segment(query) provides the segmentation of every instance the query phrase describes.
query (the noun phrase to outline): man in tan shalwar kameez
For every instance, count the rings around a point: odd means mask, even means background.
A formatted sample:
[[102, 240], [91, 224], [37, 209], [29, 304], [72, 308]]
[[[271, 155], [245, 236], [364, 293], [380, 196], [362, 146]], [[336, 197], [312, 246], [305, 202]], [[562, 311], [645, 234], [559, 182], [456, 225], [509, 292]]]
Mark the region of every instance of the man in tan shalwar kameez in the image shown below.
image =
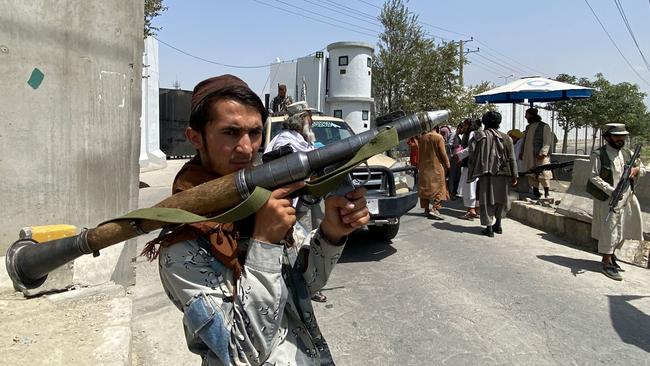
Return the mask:
[[[625, 124], [606, 124], [603, 135], [608, 144], [592, 152], [590, 159], [592, 168], [591, 177], [588, 184], [587, 191], [593, 195], [592, 237], [598, 240], [598, 252], [602, 255], [603, 273], [608, 277], [619, 281], [623, 279], [618, 271], [623, 271], [616, 261], [614, 251], [620, 247], [626, 239], [635, 240], [643, 240], [643, 232], [641, 211], [639, 202], [635, 195], [631, 184], [623, 194], [614, 211], [610, 213], [610, 202], [612, 194], [622, 175], [625, 166], [631, 158], [631, 152], [624, 148], [625, 138], [629, 133], [625, 130]], [[638, 159], [630, 173], [631, 178], [646, 174], [647, 170]]]
[[450, 163], [446, 152], [444, 138], [436, 130], [419, 136], [417, 141], [419, 150], [418, 174], [418, 193], [420, 200], [421, 207], [428, 218], [439, 220], [443, 219], [438, 210], [442, 207], [442, 202], [449, 199], [445, 176], [447, 171], [450, 167]]
[[[523, 170], [527, 171], [538, 166], [551, 163], [550, 157], [551, 147], [554, 143], [554, 136], [549, 125], [543, 122], [536, 108], [530, 108], [525, 112], [525, 117], [529, 123], [526, 128], [523, 139], [524, 139], [522, 150], [520, 158], [523, 162]], [[533, 188], [533, 192], [536, 198], [542, 197], [538, 186], [543, 187], [545, 197], [549, 197], [549, 184], [552, 177], [552, 170], [545, 170], [538, 174], [530, 174], [528, 177], [529, 185]]]

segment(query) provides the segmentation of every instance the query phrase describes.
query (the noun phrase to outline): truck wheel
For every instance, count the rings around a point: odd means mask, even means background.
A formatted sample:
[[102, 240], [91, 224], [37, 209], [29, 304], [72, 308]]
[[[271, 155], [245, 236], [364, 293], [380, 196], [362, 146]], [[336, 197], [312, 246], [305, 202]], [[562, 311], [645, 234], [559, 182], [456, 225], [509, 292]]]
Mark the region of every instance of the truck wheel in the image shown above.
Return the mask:
[[368, 228], [371, 234], [377, 237], [382, 239], [389, 240], [393, 239], [397, 234], [399, 230], [400, 224], [398, 221], [396, 224], [388, 224], [380, 226], [369, 226]]

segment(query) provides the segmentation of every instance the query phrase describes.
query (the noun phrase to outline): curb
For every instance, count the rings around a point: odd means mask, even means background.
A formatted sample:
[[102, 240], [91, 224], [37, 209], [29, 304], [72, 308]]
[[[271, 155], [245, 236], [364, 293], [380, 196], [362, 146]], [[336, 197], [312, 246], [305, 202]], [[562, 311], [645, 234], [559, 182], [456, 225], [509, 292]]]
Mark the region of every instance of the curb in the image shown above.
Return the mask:
[[[553, 234], [563, 239], [572, 245], [587, 251], [597, 253], [598, 249], [597, 241], [591, 237], [591, 223], [587, 223], [564, 215], [558, 212], [553, 208], [532, 204], [522, 201], [513, 201], [508, 216], [510, 218], [548, 233]], [[630, 264], [643, 268], [650, 268], [650, 242], [627, 240], [617, 252], [617, 258]]]

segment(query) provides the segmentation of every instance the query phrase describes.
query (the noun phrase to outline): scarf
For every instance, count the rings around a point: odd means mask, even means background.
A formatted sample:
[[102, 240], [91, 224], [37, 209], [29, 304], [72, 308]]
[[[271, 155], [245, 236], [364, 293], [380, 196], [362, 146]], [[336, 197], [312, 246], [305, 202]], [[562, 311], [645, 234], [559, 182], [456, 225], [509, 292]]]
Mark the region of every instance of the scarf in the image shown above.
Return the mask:
[[468, 180], [485, 175], [496, 175], [503, 164], [507, 162], [507, 158], [503, 141], [501, 134], [493, 129], [487, 129], [482, 131], [475, 131], [474, 138], [475, 142], [471, 148], [468, 176]]
[[[237, 240], [241, 238], [236, 226], [251, 230], [252, 226], [246, 220], [236, 223], [219, 223], [212, 221], [208, 221], [190, 224], [182, 224], [173, 228], [164, 234], [146, 244], [141, 254], [145, 256], [151, 261], [158, 257], [160, 249], [186, 240], [195, 240], [201, 237], [209, 238], [211, 254], [233, 272], [233, 277], [235, 285], [242, 274], [246, 253], [238, 248]], [[212, 173], [202, 166], [199, 156], [197, 155], [185, 164], [177, 174], [174, 180], [172, 188], [172, 195], [189, 189], [211, 180], [219, 178], [219, 175]]]

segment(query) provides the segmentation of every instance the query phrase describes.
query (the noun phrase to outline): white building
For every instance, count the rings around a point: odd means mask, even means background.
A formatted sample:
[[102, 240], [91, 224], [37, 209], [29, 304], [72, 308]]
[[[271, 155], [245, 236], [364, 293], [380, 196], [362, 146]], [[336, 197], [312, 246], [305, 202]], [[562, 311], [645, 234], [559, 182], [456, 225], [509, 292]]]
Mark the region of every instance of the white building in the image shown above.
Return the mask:
[[314, 55], [301, 58], [293, 63], [276, 63], [271, 66], [269, 77], [271, 81], [270, 100], [277, 95], [277, 84], [286, 84], [288, 93], [294, 101], [305, 100], [312, 106], [326, 114], [345, 119], [356, 133], [362, 132], [371, 128], [371, 112], [374, 100], [371, 96], [372, 59], [374, 52], [374, 47], [370, 44], [359, 42], [336, 42], [327, 46], [328, 54], [327, 59], [323, 52], [318, 52]]

